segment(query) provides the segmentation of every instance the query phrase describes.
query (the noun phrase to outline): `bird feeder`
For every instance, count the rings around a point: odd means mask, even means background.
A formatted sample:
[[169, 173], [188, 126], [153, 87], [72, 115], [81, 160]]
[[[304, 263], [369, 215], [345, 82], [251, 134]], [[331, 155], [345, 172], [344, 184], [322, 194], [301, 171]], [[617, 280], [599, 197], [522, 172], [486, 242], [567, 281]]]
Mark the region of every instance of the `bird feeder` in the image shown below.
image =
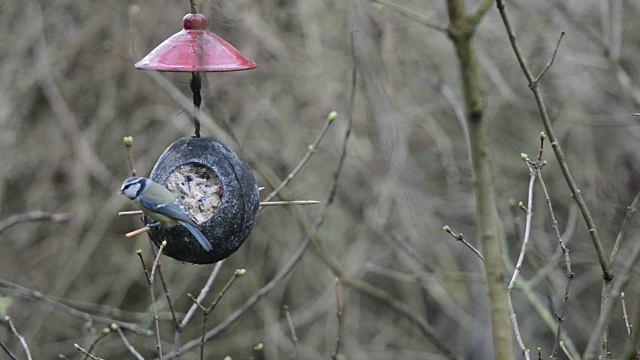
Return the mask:
[[[222, 260], [237, 251], [251, 231], [256, 221], [259, 208], [259, 193], [254, 175], [248, 165], [236, 154], [214, 139], [209, 137], [199, 138], [180, 138], [166, 149], [155, 165], [149, 178], [154, 181], [167, 187], [182, 203], [203, 234], [212, 243], [213, 251], [205, 251], [195, 240], [186, 228], [179, 226], [168, 228], [161, 226], [153, 227], [149, 233], [151, 239], [158, 247], [166, 239], [167, 245], [164, 251], [166, 255], [179, 260], [199, 264], [212, 263]], [[144, 222], [151, 223], [155, 222], [147, 217]]]
[[[199, 245], [186, 228], [179, 226], [168, 228], [161, 226], [154, 227], [149, 233], [151, 239], [158, 247], [165, 239], [167, 243], [164, 254], [178, 260], [199, 264], [213, 263], [228, 257], [240, 247], [253, 228], [259, 209], [259, 198], [256, 180], [249, 166], [235, 153], [213, 138], [200, 136], [199, 110], [201, 103], [201, 87], [200, 72], [221, 72], [247, 70], [257, 67], [255, 62], [247, 59], [231, 45], [216, 35], [206, 30], [208, 21], [204, 14], [190, 13], [183, 17], [183, 29], [163, 42], [135, 65], [136, 69], [176, 72], [192, 72], [191, 89], [193, 93], [195, 137], [181, 138], [170, 145], [159, 158], [150, 175], [150, 179], [168, 188], [181, 202], [206, 238], [212, 243], [213, 251], [207, 251]], [[145, 217], [146, 224], [154, 222], [149, 218]]]

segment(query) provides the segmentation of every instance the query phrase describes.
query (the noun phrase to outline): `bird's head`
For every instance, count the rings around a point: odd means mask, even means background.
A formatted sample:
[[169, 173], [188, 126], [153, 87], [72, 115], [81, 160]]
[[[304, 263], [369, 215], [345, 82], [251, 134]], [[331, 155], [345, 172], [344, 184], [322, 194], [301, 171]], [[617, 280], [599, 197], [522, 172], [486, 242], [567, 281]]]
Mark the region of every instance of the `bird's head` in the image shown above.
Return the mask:
[[120, 189], [119, 194], [123, 194], [132, 200], [137, 198], [147, 185], [147, 179], [142, 177], [132, 177], [125, 180], [122, 185]]

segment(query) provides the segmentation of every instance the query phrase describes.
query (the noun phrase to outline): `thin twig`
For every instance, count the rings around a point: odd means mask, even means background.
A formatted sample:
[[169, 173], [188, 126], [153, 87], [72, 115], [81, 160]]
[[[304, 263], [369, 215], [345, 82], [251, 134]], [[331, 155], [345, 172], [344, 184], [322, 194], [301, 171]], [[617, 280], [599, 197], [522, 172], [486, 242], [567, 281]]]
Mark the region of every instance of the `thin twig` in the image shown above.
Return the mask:
[[574, 360], [573, 355], [572, 357], [571, 353], [567, 348], [564, 341], [560, 341], [560, 347], [563, 352], [567, 358], [569, 360]]
[[264, 344], [262, 343], [258, 343], [253, 349], [249, 359], [251, 360], [255, 360], [255, 357], [257, 353], [262, 352], [264, 348]]
[[174, 326], [176, 330], [179, 325], [179, 321], [173, 306], [173, 303], [168, 286], [165, 279], [162, 264], [158, 262], [158, 274], [160, 277], [161, 282], [169, 308], [172, 318]]
[[205, 284], [198, 295], [196, 300], [180, 323], [181, 328], [187, 327], [186, 326], [193, 316], [197, 308], [197, 303], [202, 302], [207, 295], [210, 290], [213, 283], [217, 277], [221, 268], [224, 263], [224, 259], [216, 264]]
[[[224, 259], [216, 263], [205, 284], [201, 289], [197, 297], [187, 312], [187, 313], [177, 327], [174, 335], [173, 350], [171, 358], [175, 359], [179, 357], [180, 353], [180, 340], [183, 330], [188, 324], [200, 305], [200, 303], [206, 297], [210, 290], [212, 285], [216, 278], [225, 261]], [[192, 297], [190, 293], [188, 297]]]
[[246, 269], [237, 269], [229, 280], [220, 292], [215, 300], [211, 304], [207, 309], [195, 298], [191, 294], [187, 294], [195, 304], [202, 310], [203, 314], [203, 319], [201, 340], [200, 347], [200, 359], [204, 360], [204, 350], [206, 343], [207, 322], [210, 314], [235, 281], [238, 278], [246, 274]]
[[313, 143], [308, 146], [308, 150], [303, 157], [286, 178], [281, 182], [279, 186], [274, 189], [262, 202], [268, 202], [276, 196], [299, 172], [308, 161], [315, 152], [318, 146], [325, 135], [328, 129], [337, 117], [337, 113], [334, 111], [328, 115], [323, 127]]
[[116, 327], [115, 328], [119, 335], [123, 343], [130, 353], [138, 360], [144, 360], [144, 359], [138, 351], [130, 344], [121, 328], [120, 327], [116, 325], [117, 326], [112, 326], [112, 328]]
[[[556, 358], [559, 343], [561, 336], [561, 330], [565, 317], [571, 282], [574, 276], [571, 265], [569, 253], [569, 249], [565, 245], [562, 239], [558, 226], [558, 222], [555, 215], [550, 197], [545, 183], [541, 173], [544, 163], [538, 162], [535, 168], [537, 178], [543, 190], [548, 207], [554, 230], [561, 250], [564, 255], [565, 259], [566, 273], [567, 279], [564, 296], [562, 302], [560, 312], [556, 315], [558, 322], [558, 326], [553, 348], [551, 354], [551, 358]], [[541, 139], [545, 139], [542, 135]]]
[[478, 6], [476, 10], [469, 17], [471, 24], [475, 27], [484, 16], [484, 15], [490, 8], [493, 2], [493, 0], [483, 0]]
[[[531, 281], [521, 280], [516, 283], [515, 290], [521, 290], [538, 315], [543, 321], [544, 324], [552, 331], [557, 331], [557, 318], [550, 311], [548, 307], [547, 300], [543, 301], [537, 293], [531, 290]], [[580, 358], [580, 356], [575, 345], [569, 337], [563, 335], [562, 337], [566, 347], [571, 354], [575, 354], [574, 358]]]
[[635, 197], [632, 202], [627, 208], [626, 214], [615, 241], [612, 250], [609, 262], [611, 272], [617, 257], [622, 240], [626, 233], [627, 228], [629, 227], [630, 221], [633, 216], [637, 211], [637, 207], [640, 200], [640, 191]]
[[293, 358], [294, 360], [298, 360], [299, 359], [298, 348], [298, 339], [296, 335], [295, 328], [289, 309], [288, 305], [284, 305], [284, 309], [288, 324], [291, 335], [291, 339], [293, 344]]
[[78, 344], [74, 344], [74, 347], [79, 351], [89, 357], [93, 360], [104, 360], [104, 359], [93, 355], [83, 348]]
[[621, 299], [621, 303], [623, 314], [623, 318], [628, 337], [632, 339], [632, 331], [633, 327], [629, 322], [629, 318], [627, 312], [624, 292], [622, 292], [620, 297]]
[[62, 223], [66, 222], [70, 220], [70, 215], [66, 213], [51, 213], [40, 211], [27, 212], [29, 213], [13, 215], [1, 221], [0, 222], [0, 233], [14, 226], [23, 222], [42, 221], [49, 221], [55, 223]]
[[28, 360], [32, 360], [32, 357], [28, 346], [25, 339], [22, 335], [20, 335], [12, 321], [10, 317], [9, 316], [5, 316], [5, 320], [9, 326], [10, 329], [13, 334], [19, 341], [23, 349], [24, 350]]
[[448, 225], [444, 225], [446, 226], [443, 226], [443, 230], [452, 236], [456, 240], [461, 242], [470, 249], [484, 262], [484, 258], [480, 251], [478, 250], [472, 245], [464, 239], [464, 237], [462, 233], [456, 234], [452, 231]]
[[340, 353], [341, 337], [341, 332], [343, 321], [343, 308], [341, 304], [340, 295], [340, 279], [336, 277], [335, 282], [335, 293], [336, 315], [337, 323], [336, 340], [336, 344], [335, 349], [331, 357], [333, 360], [337, 360]]
[[18, 359], [4, 343], [0, 340], [0, 346], [11, 359], [12, 360], [18, 360]]
[[390, 9], [419, 23], [427, 27], [445, 34], [449, 33], [447, 27], [439, 24], [434, 21], [423, 16], [419, 14], [414, 11], [403, 6], [397, 4], [388, 0], [372, 0]]
[[160, 247], [157, 255], [153, 262], [151, 271], [149, 272], [147, 268], [146, 264], [142, 255], [141, 249], [136, 252], [141, 262], [147, 282], [149, 290], [153, 318], [155, 326], [156, 332], [156, 346], [158, 354], [160, 360], [163, 358], [162, 351], [161, 338], [159, 326], [159, 319], [157, 315], [154, 287], [154, 280], [155, 270], [164, 246], [166, 246], [166, 241], [163, 241]]
[[[170, 312], [173, 322], [175, 328], [179, 327], [179, 322], [175, 311], [168, 286], [165, 280], [163, 269], [161, 262], [158, 262], [157, 265], [158, 274], [160, 277], [161, 282]], [[150, 246], [151, 250], [154, 255], [154, 257], [158, 257], [158, 251], [154, 245], [151, 239], [149, 239]]]
[[538, 83], [545, 74], [553, 64], [555, 59], [561, 42], [566, 32], [562, 31], [557, 43], [552, 56], [550, 60], [543, 69], [537, 77], [535, 78], [534, 83]]
[[236, 279], [246, 274], [246, 269], [236, 269], [232, 277], [230, 279], [225, 285], [216, 298], [207, 309], [207, 313], [211, 313], [217, 305], [219, 302], [229, 289]]
[[527, 348], [522, 339], [522, 336], [520, 332], [515, 311], [513, 307], [511, 295], [511, 290], [508, 293], [508, 304], [510, 316], [515, 337], [519, 347], [524, 355], [526, 360], [530, 360], [530, 349]]
[[516, 264], [514, 270], [512, 277], [508, 286], [509, 293], [513, 288], [515, 284], [519, 274], [524, 258], [528, 244], [530, 235], [531, 223], [533, 211], [532, 212], [533, 194], [533, 188], [535, 181], [536, 176], [531, 164], [527, 163], [529, 170], [530, 174], [530, 178], [528, 190], [527, 206], [525, 210], [526, 215], [525, 226], [525, 231], [522, 244], [520, 253]]
[[640, 258], [640, 242], [636, 242], [630, 252], [627, 261], [616, 276], [610, 291], [610, 300], [602, 308], [596, 325], [591, 333], [590, 337], [584, 352], [583, 357], [586, 360], [595, 358], [596, 349], [598, 346], [598, 341], [600, 338], [612, 317], [613, 311], [618, 299], [619, 295], [630, 279], [632, 271]]
[[29, 299], [36, 300], [73, 316], [79, 317], [88, 322], [104, 324], [108, 325], [114, 323], [123, 328], [134, 332], [140, 335], [150, 336], [154, 333], [148, 330], [142, 329], [135, 324], [104, 317], [94, 315], [75, 309], [48, 297], [42, 294], [41, 292], [32, 290], [16, 284], [0, 279], [0, 288], [10, 289]]
[[133, 137], [129, 136], [123, 137], [123, 141], [127, 149], [127, 156], [129, 164], [130, 170], [132, 176], [136, 176], [136, 171], [135, 169], [133, 156], [131, 148], [133, 144]]
[[578, 187], [569, 169], [564, 153], [556, 136], [545, 104], [540, 90], [536, 81], [529, 67], [518, 43], [516, 35], [505, 8], [505, 0], [496, 0], [497, 7], [504, 24], [514, 53], [527, 80], [532, 91], [547, 134], [564, 177], [588, 227], [592, 242], [596, 252], [605, 280], [611, 280], [613, 275], [609, 267], [595, 223]]
[[[95, 339], [93, 343], [89, 346], [88, 353], [91, 353], [94, 349], [95, 347], [98, 343], [99, 342], [111, 333], [111, 332], [110, 328], [106, 327], [105, 327], [98, 337]], [[84, 359], [85, 359], [89, 356], [87, 355], [86, 354]]]

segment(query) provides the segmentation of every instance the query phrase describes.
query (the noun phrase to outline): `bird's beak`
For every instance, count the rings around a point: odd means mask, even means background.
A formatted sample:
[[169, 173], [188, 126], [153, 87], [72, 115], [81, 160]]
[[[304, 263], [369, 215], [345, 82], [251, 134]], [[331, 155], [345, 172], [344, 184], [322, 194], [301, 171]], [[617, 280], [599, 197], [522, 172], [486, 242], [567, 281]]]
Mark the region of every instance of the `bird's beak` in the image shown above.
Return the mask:
[[122, 195], [124, 193], [122, 189], [120, 189], [117, 194]]

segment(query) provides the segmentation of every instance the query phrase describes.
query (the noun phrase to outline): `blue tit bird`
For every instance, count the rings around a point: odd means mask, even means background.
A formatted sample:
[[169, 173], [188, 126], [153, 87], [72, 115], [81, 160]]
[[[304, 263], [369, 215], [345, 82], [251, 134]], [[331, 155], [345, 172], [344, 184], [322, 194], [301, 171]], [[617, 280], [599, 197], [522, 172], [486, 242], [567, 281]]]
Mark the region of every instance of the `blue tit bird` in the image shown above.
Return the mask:
[[206, 251], [210, 251], [213, 249], [211, 244], [204, 235], [200, 232], [195, 223], [189, 216], [185, 207], [179, 201], [170, 190], [159, 184], [149, 179], [142, 177], [131, 177], [124, 181], [119, 192], [135, 202], [138, 207], [142, 210], [144, 214], [158, 221], [155, 225], [162, 224], [167, 227], [173, 227], [179, 225], [184, 225]]

